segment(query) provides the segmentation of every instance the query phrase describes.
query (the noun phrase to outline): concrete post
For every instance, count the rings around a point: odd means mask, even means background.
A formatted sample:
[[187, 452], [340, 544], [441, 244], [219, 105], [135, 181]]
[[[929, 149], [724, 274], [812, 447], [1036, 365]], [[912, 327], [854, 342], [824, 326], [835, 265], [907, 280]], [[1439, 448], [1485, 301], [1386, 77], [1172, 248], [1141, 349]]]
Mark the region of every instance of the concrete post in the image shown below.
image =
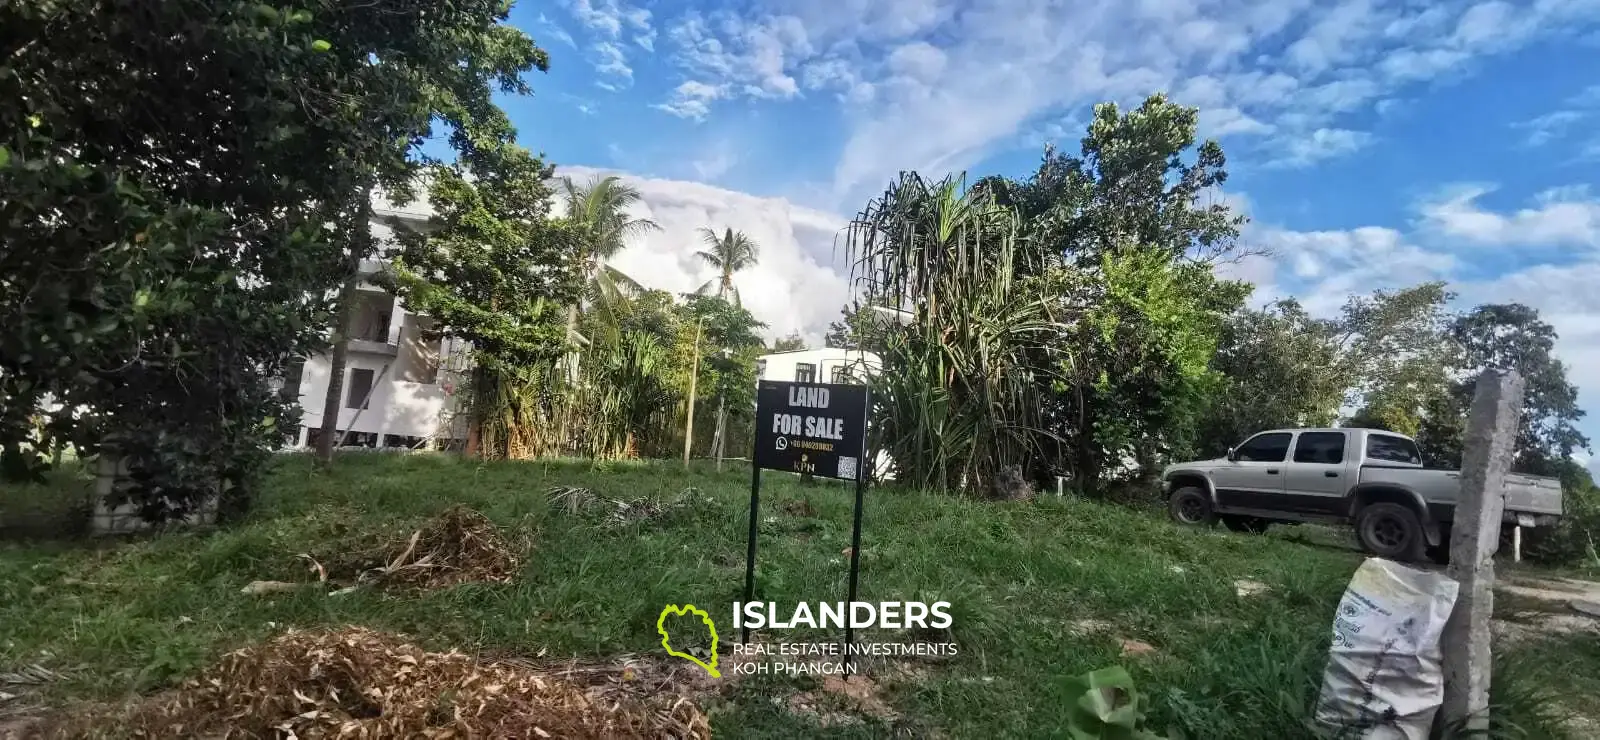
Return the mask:
[[1505, 478], [1510, 465], [1522, 406], [1524, 381], [1517, 373], [1489, 370], [1478, 377], [1464, 443], [1460, 487], [1451, 534], [1449, 576], [1460, 583], [1459, 595], [1441, 638], [1444, 679], [1444, 693], [1440, 716], [1446, 727], [1458, 728], [1468, 733], [1487, 732], [1491, 661], [1490, 621], [1492, 616], [1494, 579], [1493, 556], [1497, 547], [1505, 502]]

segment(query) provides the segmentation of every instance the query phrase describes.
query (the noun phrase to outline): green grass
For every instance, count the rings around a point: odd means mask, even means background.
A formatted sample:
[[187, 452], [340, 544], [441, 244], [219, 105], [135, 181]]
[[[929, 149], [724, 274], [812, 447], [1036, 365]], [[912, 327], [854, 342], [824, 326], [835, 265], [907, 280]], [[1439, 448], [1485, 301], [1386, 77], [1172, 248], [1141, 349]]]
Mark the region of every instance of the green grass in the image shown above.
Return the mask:
[[[0, 545], [0, 672], [34, 662], [68, 673], [52, 698], [107, 698], [169, 686], [234, 647], [262, 639], [280, 626], [359, 624], [404, 632], [432, 647], [597, 658], [624, 652], [661, 652], [654, 622], [664, 604], [689, 602], [711, 611], [727, 643], [734, 636], [729, 609], [742, 595], [749, 469], [684, 471], [678, 464], [480, 463], [442, 456], [345, 456], [326, 474], [298, 455], [278, 459], [249, 520], [225, 530], [176, 532], [105, 545], [71, 541]], [[1152, 702], [1152, 727], [1180, 729], [1188, 738], [1300, 737], [1323, 670], [1334, 608], [1361, 555], [1341, 546], [1338, 535], [1305, 528], [1262, 536], [1178, 529], [1153, 512], [1049, 496], [1032, 503], [988, 503], [887, 489], [868, 491], [860, 587], [862, 601], [949, 600], [960, 654], [913, 681], [886, 682], [884, 696], [903, 720], [825, 730], [771, 702], [772, 694], [807, 687], [806, 678], [751, 677], [724, 703], [710, 708], [718, 737], [870, 737], [938, 731], [952, 738], [1061, 736], [1066, 678], [1112, 664], [1125, 664]], [[269, 597], [244, 597], [238, 590], [252, 580], [306, 580], [303, 552], [328, 560], [364, 537], [407, 534], [418, 522], [456, 502], [468, 504], [534, 545], [512, 585], [470, 585], [410, 597], [365, 590], [334, 598], [314, 591]], [[852, 489], [838, 484], [803, 485], [784, 473], [765, 474], [757, 598], [766, 601], [841, 601], [846, 591]], [[1558, 737], [1544, 691], [1578, 675], [1600, 688], [1600, 654], [1536, 644], [1508, 656], [1496, 682], [1500, 724], [1534, 737]], [[553, 485], [586, 487], [607, 498], [672, 497], [692, 486], [697, 503], [661, 521], [612, 530], [550, 508], [544, 492]], [[1148, 656], [1121, 658], [1119, 638], [1139, 639], [1158, 649]], [[1244, 577], [1270, 585], [1265, 595], [1240, 598], [1231, 584]], [[1090, 618], [1111, 624], [1108, 634], [1081, 634], [1073, 624]], [[808, 498], [815, 516], [790, 515], [783, 503]], [[1564, 658], [1560, 674], [1541, 667], [1539, 650]], [[40, 494], [1, 490], [0, 506]], [[858, 639], [892, 641], [905, 636], [869, 631]]]

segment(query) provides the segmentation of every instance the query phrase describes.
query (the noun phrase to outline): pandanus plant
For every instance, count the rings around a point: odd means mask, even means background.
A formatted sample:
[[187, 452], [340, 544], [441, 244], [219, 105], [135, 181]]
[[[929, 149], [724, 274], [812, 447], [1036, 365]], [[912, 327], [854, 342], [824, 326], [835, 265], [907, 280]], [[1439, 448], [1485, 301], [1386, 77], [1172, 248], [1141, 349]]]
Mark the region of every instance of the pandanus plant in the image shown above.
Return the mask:
[[854, 278], [874, 300], [906, 316], [902, 325], [885, 330], [884, 371], [874, 379], [873, 437], [875, 445], [892, 457], [895, 479], [924, 487], [987, 494], [1002, 470], [1030, 471], [1043, 432], [1038, 422], [1038, 392], [1049, 383], [1029, 361], [1060, 329], [1049, 304], [1033, 282], [1018, 278], [1017, 220], [1013, 210], [996, 203], [984, 188], [966, 189], [962, 178], [953, 176], [931, 183], [913, 172], [905, 175], [858, 215], [848, 227], [847, 246], [853, 265]]

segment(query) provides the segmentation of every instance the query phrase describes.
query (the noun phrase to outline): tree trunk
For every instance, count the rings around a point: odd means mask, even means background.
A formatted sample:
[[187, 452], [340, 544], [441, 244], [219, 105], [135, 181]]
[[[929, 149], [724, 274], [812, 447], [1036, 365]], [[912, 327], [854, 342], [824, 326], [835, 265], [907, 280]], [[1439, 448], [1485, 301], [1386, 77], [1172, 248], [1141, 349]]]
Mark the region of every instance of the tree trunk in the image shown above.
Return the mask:
[[699, 345], [703, 323], [703, 319], [697, 321], [691, 376], [686, 416], [685, 437], [683, 456], [683, 463], [686, 470], [689, 466], [693, 439], [693, 426], [695, 411], [698, 369], [699, 363]]
[[348, 356], [348, 328], [352, 318], [352, 310], [359, 276], [353, 271], [346, 281], [340, 293], [336, 327], [334, 331], [328, 384], [325, 395], [321, 427], [316, 449], [317, 458], [324, 464], [331, 463], [346, 371]]
[[325, 396], [321, 427], [315, 455], [324, 464], [331, 463], [335, 441], [334, 436], [337, 429], [348, 356], [349, 332], [360, 275], [360, 261], [373, 250], [370, 219], [373, 188], [369, 186], [362, 190], [362, 200], [354, 210], [353, 220], [347, 231], [350, 240], [346, 279], [338, 299], [337, 318], [333, 332], [329, 379]]
[[722, 461], [725, 453], [726, 433], [725, 423], [726, 415], [725, 397], [719, 395], [719, 402], [715, 432], [715, 441], [714, 445], [716, 460], [716, 469], [720, 472], [722, 468]]

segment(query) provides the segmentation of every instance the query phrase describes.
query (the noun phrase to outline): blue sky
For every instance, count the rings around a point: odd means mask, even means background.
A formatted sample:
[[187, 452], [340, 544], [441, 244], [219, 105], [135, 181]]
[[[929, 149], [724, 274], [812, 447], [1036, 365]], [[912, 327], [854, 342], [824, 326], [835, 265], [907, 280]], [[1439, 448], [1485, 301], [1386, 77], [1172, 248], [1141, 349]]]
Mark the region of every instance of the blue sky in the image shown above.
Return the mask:
[[[624, 253], [617, 266], [660, 288], [689, 291], [707, 277], [692, 259], [698, 226], [743, 228], [763, 245], [763, 265], [741, 278], [742, 295], [775, 336], [797, 330], [816, 341], [848, 295], [849, 270], [834, 249], [833, 234], [900, 170], [1026, 176], [1047, 141], [1075, 150], [1092, 104], [1108, 100], [1129, 105], [1158, 90], [1201, 110], [1202, 135], [1218, 138], [1229, 157], [1230, 180], [1219, 195], [1252, 217], [1243, 242], [1266, 253], [1225, 268], [1258, 284], [1257, 301], [1293, 294], [1319, 313], [1333, 313], [1349, 294], [1448, 279], [1464, 307], [1492, 300], [1533, 304], [1562, 335], [1558, 349], [1592, 414], [1600, 406], [1600, 0], [1479, 1], [1241, 0], [741, 0], [730, 2], [619, 0], [521, 1], [512, 19], [551, 53], [551, 71], [531, 78], [535, 96], [505, 101], [524, 141], [570, 175], [602, 171], [630, 174], [646, 195], [644, 210], [664, 227]], [[1600, 440], [1600, 418], [1583, 425]]]

